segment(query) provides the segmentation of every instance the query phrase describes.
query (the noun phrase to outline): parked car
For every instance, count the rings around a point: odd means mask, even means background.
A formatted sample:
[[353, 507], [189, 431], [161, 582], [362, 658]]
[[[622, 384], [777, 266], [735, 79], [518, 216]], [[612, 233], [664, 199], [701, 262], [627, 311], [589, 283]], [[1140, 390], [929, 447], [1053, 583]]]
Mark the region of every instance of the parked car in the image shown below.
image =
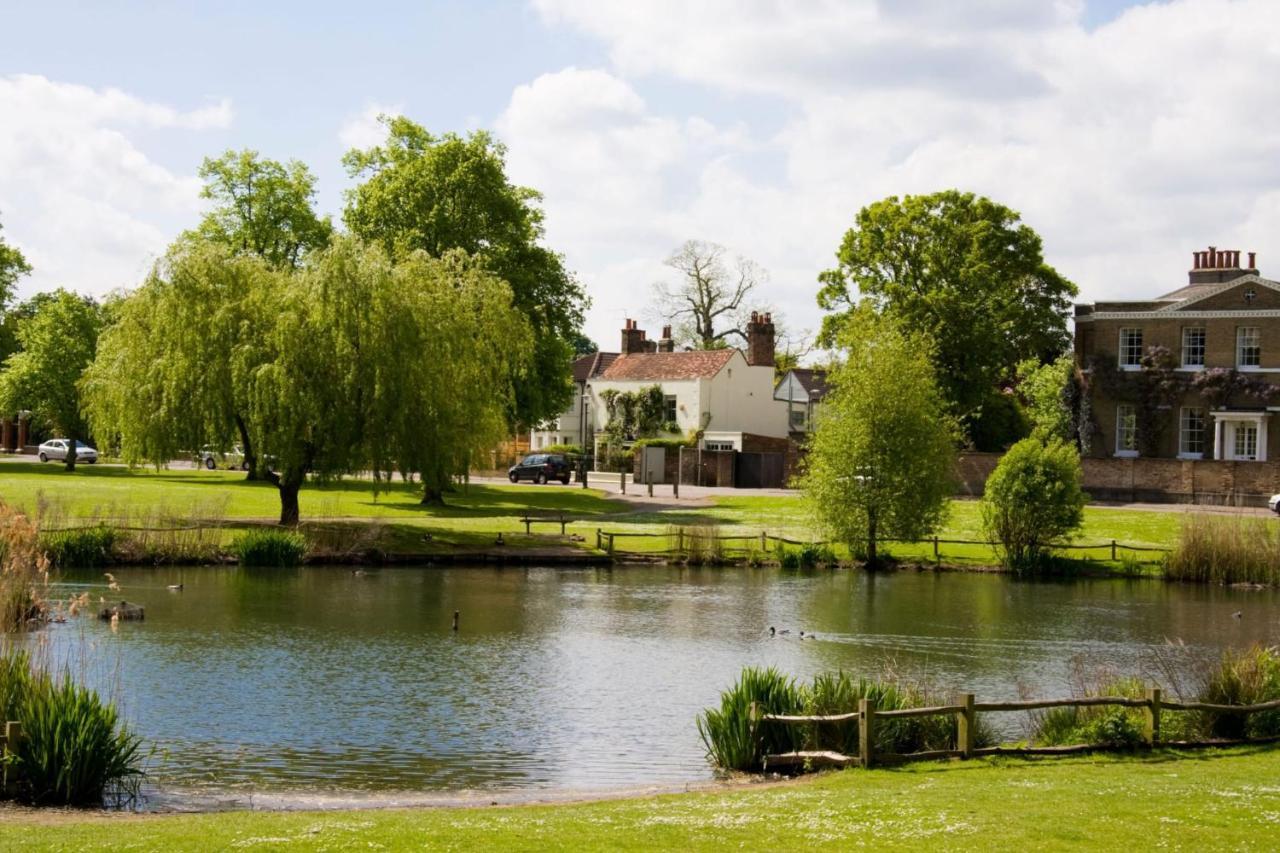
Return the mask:
[[1270, 510], [1280, 515], [1280, 494], [1273, 494], [1268, 501], [1268, 506]]
[[542, 485], [553, 479], [567, 485], [570, 481], [572, 467], [566, 456], [562, 454], [529, 454], [508, 470], [508, 477], [513, 484], [521, 480], [531, 480]]
[[210, 470], [215, 470], [219, 468], [247, 470], [247, 464], [241, 445], [234, 445], [230, 451], [220, 451], [207, 444], [197, 452], [195, 462], [200, 466]]
[[[60, 461], [66, 461], [70, 445], [67, 439], [51, 439], [39, 445], [38, 456], [40, 462], [47, 462], [51, 460]], [[82, 442], [76, 441], [76, 461], [93, 464], [98, 461], [98, 454], [96, 449]]]

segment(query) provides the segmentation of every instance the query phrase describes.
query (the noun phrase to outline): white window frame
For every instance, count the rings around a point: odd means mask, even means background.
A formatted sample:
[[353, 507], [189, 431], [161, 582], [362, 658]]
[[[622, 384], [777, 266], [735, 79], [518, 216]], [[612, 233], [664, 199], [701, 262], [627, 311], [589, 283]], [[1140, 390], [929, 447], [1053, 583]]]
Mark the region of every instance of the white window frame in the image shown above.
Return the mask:
[[678, 395], [670, 394], [664, 395], [664, 415], [670, 415], [666, 419], [667, 422], [678, 423], [678, 418], [679, 406]]
[[[1143, 332], [1141, 327], [1124, 327], [1119, 330], [1118, 345], [1118, 362], [1121, 369], [1128, 370], [1137, 370], [1141, 368], [1141, 360], [1143, 353]], [[1136, 337], [1136, 346], [1133, 342]]]
[[1245, 461], [1254, 461], [1258, 459], [1259, 429], [1257, 423], [1237, 423], [1233, 430], [1233, 459]]
[[[1205, 410], [1201, 407], [1181, 407], [1179, 415], [1179, 449], [1178, 458], [1183, 459], [1203, 459], [1207, 435], [1207, 416]], [[1198, 438], [1199, 450], [1189, 448], [1191, 436], [1198, 432]], [[1192, 416], [1199, 418], [1199, 424], [1197, 429], [1192, 429], [1190, 423]]]
[[[1259, 370], [1261, 366], [1260, 328], [1256, 326], [1239, 326], [1236, 330], [1236, 363], [1237, 369], [1246, 371]], [[1253, 363], [1246, 363], [1246, 350], [1252, 350], [1251, 357]]]
[[1121, 403], [1116, 406], [1116, 443], [1115, 457], [1137, 457], [1139, 454], [1137, 442], [1136, 406], [1132, 404]]
[[[1182, 329], [1182, 353], [1181, 364], [1183, 368], [1194, 369], [1203, 369], [1205, 365], [1207, 331], [1204, 326], [1189, 326]], [[1189, 336], [1195, 335], [1198, 333], [1198, 344], [1194, 345], [1189, 342]], [[1189, 356], [1198, 349], [1198, 361], [1191, 361]]]

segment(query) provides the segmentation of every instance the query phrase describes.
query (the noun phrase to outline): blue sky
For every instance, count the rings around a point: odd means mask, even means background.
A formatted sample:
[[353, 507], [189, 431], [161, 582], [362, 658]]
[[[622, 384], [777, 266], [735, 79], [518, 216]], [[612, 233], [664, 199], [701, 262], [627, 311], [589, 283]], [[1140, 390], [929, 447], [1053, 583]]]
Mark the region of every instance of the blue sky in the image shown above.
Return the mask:
[[1164, 292], [1184, 278], [1188, 253], [1206, 243], [1259, 251], [1264, 274], [1280, 221], [1280, 169], [1273, 156], [1280, 120], [1270, 115], [1280, 71], [1271, 39], [1280, 5], [1259, 0], [1172, 0], [1162, 3], [990, 0], [961, 4], [920, 0], [782, 3], [775, 0], [621, 3], [533, 0], [485, 3], [165, 3], [5, 4], [0, 42], [0, 223], [38, 268], [21, 293], [62, 285], [92, 293], [134, 285], [167, 242], [200, 215], [195, 172], [203, 156], [242, 146], [305, 162], [319, 175], [321, 209], [338, 215], [346, 180], [338, 159], [352, 141], [374, 141], [373, 113], [394, 108], [437, 131], [490, 127], [509, 144], [512, 176], [545, 192], [550, 245], [564, 253], [594, 297], [588, 332], [610, 346], [625, 315], [658, 325], [649, 308], [650, 285], [667, 274], [661, 260], [685, 238], [711, 239], [757, 261], [772, 273], [760, 296], [797, 329], [816, 327], [815, 282], [859, 206], [884, 196], [959, 186], [1013, 205], [1044, 236], [1047, 256], [1091, 298]]

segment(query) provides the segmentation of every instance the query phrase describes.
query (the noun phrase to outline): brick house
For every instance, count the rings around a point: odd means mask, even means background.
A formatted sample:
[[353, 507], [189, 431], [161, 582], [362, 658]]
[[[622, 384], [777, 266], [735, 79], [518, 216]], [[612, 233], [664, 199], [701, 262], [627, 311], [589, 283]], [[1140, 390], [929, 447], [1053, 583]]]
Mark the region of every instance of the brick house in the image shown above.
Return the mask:
[[1091, 453], [1098, 456], [1257, 461], [1280, 458], [1280, 430], [1271, 428], [1271, 417], [1280, 410], [1280, 283], [1260, 277], [1253, 251], [1242, 266], [1240, 251], [1212, 248], [1194, 253], [1187, 286], [1147, 301], [1081, 303], [1075, 306], [1075, 358], [1085, 375], [1092, 423]]

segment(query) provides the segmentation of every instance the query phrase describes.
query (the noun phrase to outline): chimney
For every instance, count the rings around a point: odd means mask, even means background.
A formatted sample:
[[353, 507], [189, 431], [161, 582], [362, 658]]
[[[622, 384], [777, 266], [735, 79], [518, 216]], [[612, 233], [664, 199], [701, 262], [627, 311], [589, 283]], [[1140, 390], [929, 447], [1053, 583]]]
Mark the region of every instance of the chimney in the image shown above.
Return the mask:
[[1214, 246], [1210, 246], [1205, 250], [1193, 252], [1193, 265], [1189, 273], [1189, 284], [1226, 283], [1247, 274], [1257, 274], [1256, 261], [1256, 252], [1247, 252], [1248, 262], [1247, 266], [1242, 268], [1240, 262], [1242, 253], [1238, 250], [1220, 250]]
[[672, 327], [668, 325], [663, 327], [661, 337], [657, 343], [657, 352], [674, 352], [674, 341], [672, 335]]
[[626, 318], [622, 332], [620, 353], [624, 355], [645, 352], [645, 332], [638, 328], [637, 321]]
[[756, 366], [773, 366], [775, 362], [774, 342], [775, 332], [770, 313], [761, 313], [753, 311], [747, 327], [747, 349], [745, 355], [749, 364]]

